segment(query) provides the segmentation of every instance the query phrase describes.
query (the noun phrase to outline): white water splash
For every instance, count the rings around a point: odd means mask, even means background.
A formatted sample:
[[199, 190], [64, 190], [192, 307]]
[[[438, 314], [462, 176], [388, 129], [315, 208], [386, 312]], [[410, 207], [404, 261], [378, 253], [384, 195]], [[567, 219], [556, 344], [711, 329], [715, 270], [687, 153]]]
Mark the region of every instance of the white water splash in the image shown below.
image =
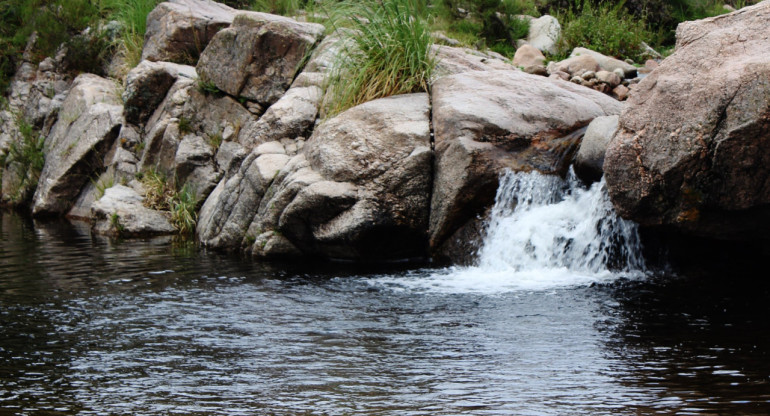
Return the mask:
[[642, 277], [645, 271], [636, 224], [622, 219], [614, 212], [603, 182], [596, 183], [586, 190], [571, 171], [566, 181], [555, 175], [544, 175], [537, 172], [525, 173], [508, 172], [503, 175], [478, 256], [477, 265], [472, 267], [453, 267], [425, 276], [402, 279], [399, 283], [391, 279], [390, 284], [402, 285], [413, 289], [455, 293], [471, 292], [494, 293], [521, 290], [543, 290], [561, 287], [581, 286], [597, 282], [607, 282], [622, 277]]

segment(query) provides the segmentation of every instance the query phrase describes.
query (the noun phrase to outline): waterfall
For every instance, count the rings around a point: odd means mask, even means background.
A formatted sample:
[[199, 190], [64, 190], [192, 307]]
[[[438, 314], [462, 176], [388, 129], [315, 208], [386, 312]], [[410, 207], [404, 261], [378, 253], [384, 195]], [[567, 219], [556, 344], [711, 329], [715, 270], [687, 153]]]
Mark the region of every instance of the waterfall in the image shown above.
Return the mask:
[[507, 172], [503, 174], [478, 253], [476, 265], [469, 267], [454, 267], [413, 273], [409, 276], [389, 276], [376, 279], [378, 283], [394, 287], [422, 291], [453, 293], [496, 293], [525, 290], [547, 290], [562, 287], [572, 287], [611, 281], [621, 277], [638, 278], [645, 276], [646, 271], [636, 224], [622, 219], [614, 211], [603, 181], [586, 189], [570, 170], [567, 179], [535, 172]]
[[643, 272], [644, 266], [636, 224], [619, 218], [612, 207], [603, 180], [585, 189], [571, 170], [566, 180], [554, 175], [546, 175], [536, 172], [507, 172], [503, 174], [486, 230], [486, 234], [478, 253], [478, 270], [500, 272], [518, 272], [559, 269], [582, 274], [600, 274], [608, 272]]

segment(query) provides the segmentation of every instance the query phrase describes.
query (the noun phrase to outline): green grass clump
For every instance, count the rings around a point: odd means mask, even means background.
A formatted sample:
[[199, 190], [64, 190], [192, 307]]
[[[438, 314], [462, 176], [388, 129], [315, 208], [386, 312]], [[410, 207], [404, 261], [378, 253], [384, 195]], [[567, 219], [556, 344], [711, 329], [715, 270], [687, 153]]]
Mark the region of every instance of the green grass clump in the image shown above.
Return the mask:
[[562, 25], [562, 41], [564, 50], [568, 52], [576, 47], [584, 47], [609, 56], [624, 58], [638, 59], [643, 52], [641, 45], [643, 41], [654, 44], [657, 37], [655, 33], [649, 30], [645, 20], [631, 16], [622, 7], [623, 3], [612, 5], [608, 3], [601, 3], [595, 6], [588, 1], [583, 1], [580, 12], [574, 12], [569, 8], [566, 13], [557, 16]]
[[365, 1], [351, 7], [347, 12], [353, 27], [352, 42], [339, 59], [329, 87], [332, 99], [326, 103], [326, 115], [331, 116], [359, 104], [379, 98], [400, 94], [428, 91], [430, 78], [436, 62], [430, 48], [432, 41], [428, 25], [424, 17], [425, 3], [418, 0], [384, 0], [380, 2]]
[[157, 5], [162, 0], [101, 0], [103, 9], [107, 10], [108, 18], [109, 19], [118, 21], [121, 25], [120, 33], [116, 40], [117, 45], [124, 58], [127, 69], [135, 67], [141, 60], [142, 49], [146, 30], [146, 22], [147, 16]]
[[6, 189], [5, 199], [13, 205], [20, 205], [28, 201], [33, 195], [45, 163], [45, 155], [43, 151], [45, 138], [31, 125], [21, 117], [17, 117], [18, 133], [10, 145], [8, 152], [0, 159], [5, 175], [15, 175], [5, 182], [10, 185], [10, 189]]
[[172, 223], [182, 235], [191, 235], [194, 233], [197, 221], [197, 215], [196, 211], [197, 203], [197, 196], [193, 188], [189, 184], [185, 184], [182, 189], [174, 193], [168, 202], [169, 209], [171, 213]]
[[145, 194], [144, 205], [152, 209], [170, 212], [172, 223], [182, 236], [191, 236], [194, 232], [197, 221], [197, 196], [193, 188], [189, 184], [185, 184], [181, 189], [176, 189], [175, 184], [176, 180], [171, 180], [161, 172], [151, 169], [137, 176], [145, 188]]
[[106, 190], [114, 186], [115, 184], [115, 180], [114, 176], [112, 176], [107, 178], [96, 181], [92, 179], [92, 183], [93, 183], [96, 189], [96, 200], [101, 199], [104, 195]]

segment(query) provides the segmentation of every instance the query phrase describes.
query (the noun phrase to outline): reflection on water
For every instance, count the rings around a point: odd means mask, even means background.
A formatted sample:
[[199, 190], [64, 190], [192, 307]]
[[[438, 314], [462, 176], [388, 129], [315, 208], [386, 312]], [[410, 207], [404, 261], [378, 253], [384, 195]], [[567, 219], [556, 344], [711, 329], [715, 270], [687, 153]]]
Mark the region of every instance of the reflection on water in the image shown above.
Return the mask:
[[[436, 270], [387, 271], [355, 270], [348, 266], [271, 266], [161, 241], [110, 242], [63, 223], [33, 225], [6, 213], [0, 219], [0, 414], [68, 415], [73, 414], [387, 414], [398, 415], [471, 414], [560, 415], [647, 414], [770, 414], [770, 335], [768, 319], [770, 292], [766, 283], [732, 283], [737, 276], [711, 280], [660, 277], [645, 281], [619, 279], [608, 283], [531, 291], [480, 292], [443, 289]], [[414, 285], [423, 279], [431, 284]]]

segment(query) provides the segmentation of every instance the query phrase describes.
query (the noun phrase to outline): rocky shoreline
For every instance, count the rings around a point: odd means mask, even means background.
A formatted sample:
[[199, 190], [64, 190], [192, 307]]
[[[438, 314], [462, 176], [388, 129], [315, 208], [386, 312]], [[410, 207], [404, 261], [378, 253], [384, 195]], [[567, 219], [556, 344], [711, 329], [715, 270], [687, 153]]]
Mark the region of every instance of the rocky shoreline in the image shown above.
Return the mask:
[[[326, 36], [321, 25], [263, 13], [239, 11], [208, 0], [172, 0], [161, 4], [149, 15], [142, 62], [128, 74], [124, 84], [91, 74], [72, 75], [64, 71], [66, 52], [35, 64], [24, 62], [12, 82], [8, 110], [0, 112], [0, 152], [9, 155], [19, 151], [27, 123], [41, 132], [45, 161], [38, 178], [29, 178], [26, 158], [6, 156], [2, 176], [3, 204], [29, 207], [35, 217], [70, 217], [91, 222], [94, 232], [125, 237], [173, 234], [180, 228], [174, 210], [186, 203], [195, 206], [195, 237], [204, 247], [245, 252], [263, 258], [307, 257], [367, 261], [428, 257], [458, 262], [471, 256], [504, 169], [564, 174], [573, 162], [580, 177], [591, 183], [606, 173], [607, 188], [618, 213], [647, 227], [664, 227], [686, 235], [732, 240], [766, 240], [770, 226], [770, 46], [770, 0], [715, 18], [681, 24], [677, 32], [677, 48], [672, 56], [640, 67], [578, 47], [568, 59], [546, 65], [542, 52], [551, 46], [539, 40], [520, 45], [512, 62], [496, 55], [448, 45], [433, 45], [438, 63], [430, 92], [400, 95], [367, 102], [329, 118], [322, 114], [326, 82], [345, 41], [344, 30]], [[165, 177], [177, 194], [153, 191], [148, 177]]]

